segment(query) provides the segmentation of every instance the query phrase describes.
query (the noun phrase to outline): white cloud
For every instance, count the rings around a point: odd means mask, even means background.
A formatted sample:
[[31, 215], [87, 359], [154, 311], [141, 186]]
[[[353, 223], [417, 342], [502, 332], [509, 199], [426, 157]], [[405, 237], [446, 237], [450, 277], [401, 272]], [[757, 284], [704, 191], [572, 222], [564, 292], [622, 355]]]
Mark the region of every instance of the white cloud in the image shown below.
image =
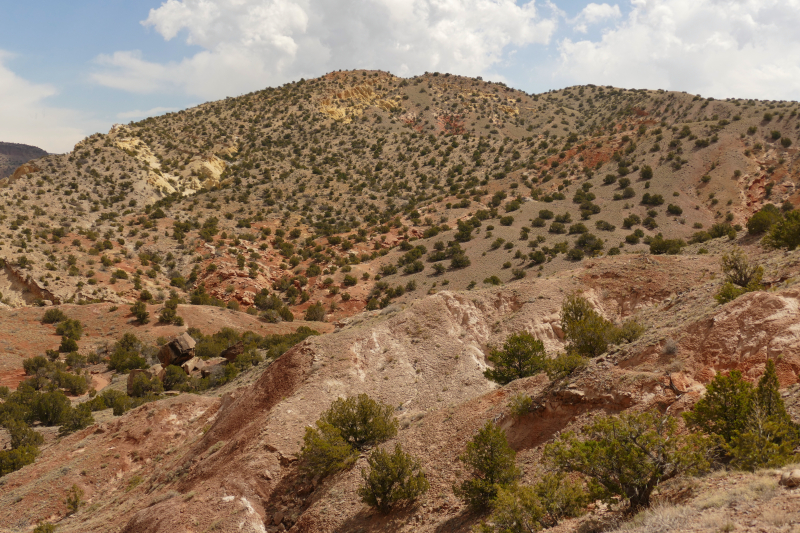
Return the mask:
[[589, 26], [611, 19], [616, 19], [621, 17], [621, 12], [618, 5], [589, 3], [572, 21], [575, 30], [582, 33], [586, 33]]
[[533, 0], [520, 5], [513, 0], [168, 0], [158, 8], [151, 10], [143, 25], [153, 28], [167, 40], [182, 37], [189, 44], [201, 47], [202, 51], [180, 61], [167, 64], [147, 61], [136, 51], [125, 51], [99, 57], [94, 80], [102, 85], [142, 93], [179, 90], [202, 99], [230, 96], [302, 77], [312, 77], [334, 69], [375, 68], [403, 75], [439, 70], [469, 75], [485, 75], [502, 62], [510, 49], [536, 43], [549, 44], [558, 23], [554, 8], [549, 18], [540, 13]]
[[79, 140], [85, 137], [87, 129], [89, 125], [76, 111], [48, 106], [45, 101], [58, 93], [51, 85], [33, 83], [19, 77], [3, 63], [12, 57], [10, 53], [0, 50], [0, 124], [0, 140], [37, 146], [51, 153], [70, 151]]
[[633, 0], [633, 8], [627, 18], [606, 31], [599, 41], [566, 39], [560, 42], [561, 66], [555, 77], [566, 83], [593, 83], [629, 87], [680, 90], [716, 97], [742, 97], [768, 99], [797, 99], [800, 95], [800, 20], [800, 0]]

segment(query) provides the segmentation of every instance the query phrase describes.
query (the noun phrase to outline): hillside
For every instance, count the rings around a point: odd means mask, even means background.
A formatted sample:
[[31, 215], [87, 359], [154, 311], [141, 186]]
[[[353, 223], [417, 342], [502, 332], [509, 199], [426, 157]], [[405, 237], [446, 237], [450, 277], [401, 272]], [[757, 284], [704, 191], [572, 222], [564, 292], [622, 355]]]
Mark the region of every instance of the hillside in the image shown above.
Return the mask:
[[4, 142], [0, 142], [0, 179], [6, 178], [12, 175], [17, 168], [31, 160], [46, 156], [47, 152], [37, 147], [21, 144]]
[[[709, 98], [676, 92], [583, 86], [530, 95], [498, 83], [437, 73], [405, 79], [380, 71], [337, 72], [132, 123], [84, 139], [67, 155], [46, 155], [23, 165], [0, 183], [0, 384], [14, 389], [25, 379], [45, 380], [44, 369], [25, 374], [24, 361], [46, 353], [62, 362], [56, 326], [42, 322], [44, 311], [58, 309], [83, 325], [75, 350], [90, 360], [83, 372], [97, 391], [125, 391], [126, 376], [109, 368], [108, 356], [126, 334], [134, 334], [148, 365], [163, 342], [189, 328], [195, 338], [221, 334], [215, 356], [252, 332], [258, 335], [258, 360], [211, 386], [167, 395], [115, 416], [111, 407], [93, 412], [95, 424], [60, 438], [56, 427], [35, 426], [45, 439], [37, 461], [0, 479], [0, 531], [22, 532], [45, 520], [59, 523], [58, 532], [272, 531], [317, 532], [382, 531], [468, 532], [482, 519], [453, 494], [452, 486], [467, 474], [457, 458], [480, 426], [491, 420], [504, 430], [527, 485], [543, 476], [542, 447], [564, 431], [577, 430], [599, 415], [652, 410], [676, 416], [692, 408], [716, 375], [737, 369], [754, 384], [774, 358], [783, 400], [794, 423], [800, 422], [800, 297], [798, 252], [764, 247], [744, 226], [767, 203], [787, 213], [800, 203], [798, 155], [799, 103]], [[385, 516], [362, 504], [356, 492], [367, 457], [361, 453], [353, 467], [323, 479], [302, 477], [297, 460], [305, 431], [337, 397], [365, 393], [394, 407], [401, 431], [390, 442], [419, 457], [432, 487], [418, 504]], [[780, 469], [676, 479], [658, 489], [659, 508], [635, 522], [605, 506], [556, 527], [557, 531], [597, 531], [640, 526], [642, 531], [717, 531], [727, 520], [735, 530], [791, 531], [800, 493], [777, 486]], [[534, 334], [551, 358], [568, 349], [560, 314], [566, 296], [578, 293], [614, 325], [632, 319], [642, 326], [642, 335], [616, 343], [562, 380], [542, 373], [501, 386], [485, 378], [489, 351], [520, 330]], [[722, 305], [713, 298], [726, 282], [720, 259], [737, 247], [764, 272], [758, 288]], [[84, 507], [68, 517], [63, 498], [73, 483], [84, 491]], [[310, 329], [320, 333], [271, 353], [264, 346]], [[512, 415], [512, 398], [523, 391], [534, 405], [525, 416]], [[151, 322], [136, 320], [131, 306], [140, 301]], [[70, 398], [73, 406], [92, 401], [85, 391]], [[10, 445], [10, 434], [0, 429], [0, 445]], [[159, 320], [171, 308], [179, 319]], [[735, 494], [750, 494], [735, 506]]]
[[[414, 297], [443, 284], [460, 291], [493, 275], [507, 283], [514, 267], [551, 272], [565, 267], [574, 237], [585, 231], [600, 239], [603, 250], [639, 251], [647, 247], [624, 240], [633, 230], [684, 238], [719, 221], [742, 224], [764, 203], [796, 202], [797, 104], [751, 101], [715, 101], [681, 93], [576, 87], [539, 95], [527, 95], [504, 86], [456, 76], [430, 74], [406, 80], [383, 72], [337, 73], [146, 120], [85, 139], [69, 155], [45, 157], [18, 171], [19, 181], [3, 190], [2, 218], [11, 230], [0, 243], [0, 253], [15, 276], [28, 285], [31, 297], [8, 290], [7, 298], [64, 302], [96, 301], [125, 302], [136, 297], [134, 277], [145, 287], [202, 282], [216, 298], [250, 306], [252, 295], [282, 279], [305, 275], [308, 300], [340, 305], [348, 313], [365, 307], [378, 268], [401, 257], [394, 247], [402, 240], [418, 237], [422, 272], [385, 279], [388, 283], [415, 281]], [[433, 246], [455, 239], [472, 265], [468, 268], [446, 267], [447, 274], [431, 277]], [[130, 277], [110, 285], [111, 266], [93, 267], [103, 255]], [[357, 285], [331, 296], [326, 279], [340, 286], [349, 270]], [[538, 216], [543, 209], [561, 217], [558, 222]], [[599, 243], [589, 238], [582, 247], [591, 254]], [[439, 257], [462, 256], [457, 248], [447, 248]], [[299, 316], [307, 304], [294, 302], [290, 308]], [[456, 238], [459, 221], [473, 225]], [[642, 180], [641, 169], [651, 167], [652, 179]]]

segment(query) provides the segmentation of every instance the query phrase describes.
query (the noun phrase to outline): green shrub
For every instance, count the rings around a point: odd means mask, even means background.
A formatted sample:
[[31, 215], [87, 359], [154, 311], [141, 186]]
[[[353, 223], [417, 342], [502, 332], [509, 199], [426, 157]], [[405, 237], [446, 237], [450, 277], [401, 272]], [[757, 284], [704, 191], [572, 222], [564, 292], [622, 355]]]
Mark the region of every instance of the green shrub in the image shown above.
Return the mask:
[[316, 428], [307, 427], [304, 439], [304, 445], [301, 451], [301, 469], [309, 476], [319, 475], [325, 476], [348, 467], [354, 462], [358, 451], [362, 451], [367, 447], [376, 445], [393, 437], [397, 432], [397, 422], [393, 415], [393, 407], [375, 401], [365, 394], [354, 397], [336, 399], [315, 424]]
[[725, 282], [715, 296], [718, 303], [723, 304], [733, 300], [745, 293], [760, 290], [762, 287], [761, 282], [763, 275], [763, 268], [755, 264], [751, 264], [741, 249], [736, 248], [729, 254], [722, 255], [721, 266], [722, 270], [725, 275]]
[[682, 248], [687, 244], [681, 239], [664, 239], [660, 233], [650, 241], [650, 254], [662, 254], [675, 255], [680, 253]]
[[241, 371], [245, 371], [263, 362], [263, 357], [253, 350], [246, 350], [241, 354], [239, 354], [234, 362], [235, 366]]
[[737, 232], [736, 228], [735, 228], [725, 221], [721, 223], [716, 223], [712, 225], [708, 232], [712, 239], [720, 238], [726, 236], [731, 240], [735, 239]]
[[339, 430], [345, 441], [360, 451], [367, 447], [381, 443], [395, 436], [397, 432], [397, 422], [393, 415], [393, 407], [376, 401], [365, 394], [357, 396], [335, 400], [327, 411], [321, 416], [320, 420], [333, 426]]
[[548, 359], [542, 342], [526, 331], [509, 336], [504, 343], [502, 349], [491, 348], [488, 360], [495, 366], [483, 372], [486, 378], [504, 385], [517, 379], [534, 375], [546, 369]]
[[510, 414], [515, 417], [521, 417], [529, 413], [533, 403], [532, 399], [528, 394], [521, 392], [512, 396], [508, 404]]
[[182, 318], [177, 313], [177, 308], [180, 301], [176, 298], [171, 298], [165, 302], [165, 306], [161, 311], [159, 315], [159, 322], [167, 324], [173, 324], [177, 326], [183, 326], [184, 322]]
[[542, 522], [545, 516], [545, 511], [534, 488], [529, 486], [514, 485], [498, 488], [496, 496], [492, 502], [492, 513], [487, 520], [482, 522], [473, 529], [474, 533], [529, 533], [538, 531], [542, 529]]
[[87, 358], [77, 352], [70, 352], [65, 359], [67, 366], [73, 369], [79, 369], [84, 368], [87, 364]]
[[71, 319], [65, 319], [56, 326], [56, 333], [64, 337], [72, 339], [76, 341], [82, 337], [83, 330], [83, 326], [80, 321]]
[[304, 318], [307, 321], [315, 321], [324, 322], [326, 314], [325, 307], [320, 301], [315, 304], [313, 304], [307, 308]]
[[57, 390], [55, 391], [42, 393], [34, 397], [31, 403], [31, 415], [33, 419], [41, 422], [47, 426], [53, 426], [60, 425], [68, 414], [71, 407], [70, 401], [63, 392]]
[[454, 493], [475, 509], [484, 509], [488, 508], [497, 495], [499, 488], [507, 488], [513, 485], [521, 475], [520, 471], [515, 465], [516, 452], [509, 446], [504, 431], [491, 422], [487, 422], [467, 445], [465, 453], [458, 458], [471, 470], [471, 477], [454, 488]]
[[560, 472], [546, 473], [539, 482], [535, 484], [533, 488], [544, 511], [544, 515], [541, 520], [542, 524], [546, 527], [553, 527], [565, 518], [580, 516], [589, 501], [589, 496], [581, 480], [570, 480]]
[[140, 355], [142, 348], [142, 344], [136, 336], [130, 333], [126, 333], [115, 345], [109, 360], [108, 365], [109, 369], [117, 372], [126, 373], [134, 369], [144, 369], [148, 368], [147, 360]]
[[91, 411], [98, 411], [114, 407], [114, 402], [117, 398], [122, 397], [128, 398], [124, 392], [113, 389], [107, 389], [84, 404], [84, 405], [88, 405]]
[[737, 247], [731, 253], [723, 255], [721, 262], [721, 266], [722, 270], [725, 275], [725, 281], [743, 287], [748, 287], [756, 281], [759, 281], [763, 275], [763, 268], [755, 264], [750, 263], [742, 250]]
[[130, 409], [132, 405], [131, 399], [126, 395], [121, 395], [113, 398], [112, 402], [113, 412], [114, 416], [119, 416], [123, 415], [126, 411]]
[[739, 287], [731, 283], [724, 283], [718, 292], [714, 296], [715, 300], [721, 305], [734, 300], [745, 293], [750, 292], [745, 288]]
[[23, 368], [26, 375], [36, 375], [39, 370], [43, 368], [46, 369], [50, 367], [50, 363], [48, 359], [40, 355], [38, 356], [31, 357], [23, 360]]
[[708, 434], [720, 437], [725, 443], [729, 443], [736, 432], [741, 432], [744, 428], [752, 394], [752, 385], [743, 379], [741, 372], [737, 370], [733, 370], [726, 374], [719, 373], [707, 386], [705, 395], [697, 402], [692, 410], [683, 415], [689, 425]]
[[746, 225], [749, 235], [755, 235], [762, 234], [768, 231], [771, 227], [782, 219], [782, 215], [779, 209], [774, 204], [768, 204], [763, 207], [749, 219]]
[[706, 456], [708, 441], [699, 435], [682, 435], [678, 430], [677, 421], [670, 416], [647, 412], [615, 416], [599, 417], [582, 430], [582, 438], [571, 432], [562, 433], [553, 443], [546, 445], [544, 454], [546, 461], [563, 472], [576, 472], [585, 476], [598, 486], [601, 495], [610, 501], [617, 497], [621, 497], [629, 502], [631, 508], [636, 509], [649, 506], [652, 493], [659, 484], [680, 475], [702, 472], [709, 465]]
[[68, 319], [68, 317], [58, 308], [53, 307], [46, 310], [41, 320], [42, 324], [49, 324], [58, 323]]
[[570, 375], [577, 370], [585, 366], [588, 360], [587, 358], [575, 352], [568, 351], [564, 353], [560, 353], [548, 361], [547, 372], [548, 376], [551, 380], [562, 379]]
[[635, 320], [629, 319], [624, 322], [621, 326], [612, 330], [609, 336], [611, 342], [618, 344], [629, 343], [634, 341], [640, 337], [646, 330], [646, 328]]
[[429, 490], [429, 485], [426, 476], [419, 463], [413, 456], [404, 452], [398, 442], [395, 446], [393, 454], [380, 448], [375, 449], [368, 459], [369, 471], [362, 470], [363, 483], [359, 488], [357, 492], [363, 502], [377, 509], [383, 513], [387, 513], [399, 502], [412, 502]]
[[751, 470], [761, 468], [781, 466], [797, 458], [792, 452], [800, 442], [797, 424], [792, 423], [779, 392], [779, 386], [774, 363], [770, 358], [767, 362], [765, 371], [755, 388], [743, 378], [739, 371], [733, 370], [726, 375], [718, 374], [706, 388], [706, 394], [697, 402], [692, 410], [683, 414], [688, 425], [709, 435], [716, 440], [715, 449], [723, 463], [730, 463], [735, 467]]
[[795, 250], [800, 244], [800, 211], [790, 211], [785, 214], [783, 218], [778, 221], [770, 228], [769, 232], [762, 241], [764, 245], [770, 248], [785, 248], [789, 250]]
[[53, 524], [49, 523], [42, 523], [37, 525], [33, 532], [34, 533], [55, 533], [57, 526]]
[[28, 426], [24, 421], [9, 418], [3, 421], [3, 425], [8, 430], [11, 440], [11, 448], [15, 449], [27, 446], [38, 446], [44, 443], [44, 437], [39, 433]]
[[451, 256], [450, 268], [454, 270], [458, 269], [465, 268], [471, 265], [471, 260], [463, 253], [456, 253]]
[[131, 396], [139, 398], [152, 394], [158, 394], [164, 391], [160, 379], [156, 376], [149, 377], [147, 373], [138, 373], [133, 376], [131, 387]]
[[358, 455], [355, 449], [345, 441], [338, 429], [328, 423], [318, 420], [315, 428], [307, 427], [303, 439], [304, 443], [300, 455], [300, 469], [309, 477], [319, 476], [323, 477], [350, 467], [355, 461]]
[[165, 374], [163, 382], [163, 386], [164, 390], [182, 390], [182, 388], [189, 380], [189, 378], [182, 368], [175, 365], [168, 365], [165, 370]]
[[579, 248], [572, 248], [566, 254], [568, 259], [572, 261], [579, 261], [583, 259], [585, 255], [584, 251]]
[[[568, 342], [568, 351], [582, 357], [595, 357], [605, 352], [609, 343], [617, 343], [630, 342], [642, 335], [644, 328], [634, 321], [628, 321], [621, 327], [617, 327], [594, 310], [586, 299], [576, 294], [571, 294], [563, 302], [561, 312], [561, 327]], [[580, 365], [578, 358], [569, 362], [569, 358], [562, 361], [566, 363]]]
[[66, 414], [59, 430], [59, 435], [63, 436], [85, 428], [91, 425], [95, 422], [91, 412], [91, 407], [85, 403], [70, 409]]
[[78, 345], [75, 339], [71, 338], [67, 336], [63, 336], [58, 351], [62, 353], [68, 353], [73, 352], [78, 350]]
[[678, 206], [673, 204], [669, 204], [667, 208], [667, 211], [669, 214], [677, 216], [682, 214], [683, 212], [682, 208]]
[[131, 313], [139, 323], [143, 325], [149, 323], [149, 313], [147, 310], [147, 305], [142, 301], [138, 301], [130, 307]]
[[496, 497], [492, 504], [492, 513], [487, 521], [483, 522], [474, 530], [478, 533], [528, 533], [555, 526], [563, 519], [581, 515], [589, 499], [588, 495], [580, 480], [569, 480], [563, 474], [549, 473], [533, 486], [525, 486], [515, 485], [508, 488], [500, 488]]
[[77, 396], [84, 394], [87, 392], [91, 383], [91, 377], [87, 375], [78, 375], [57, 370], [51, 375], [51, 380], [58, 388], [65, 389], [70, 395]]
[[66, 493], [64, 502], [67, 507], [67, 516], [70, 516], [78, 511], [83, 502], [84, 491], [75, 484], [73, 484], [71, 488]]
[[25, 466], [34, 462], [39, 452], [38, 448], [33, 445], [27, 445], [8, 450], [0, 450], [0, 477], [20, 469]]

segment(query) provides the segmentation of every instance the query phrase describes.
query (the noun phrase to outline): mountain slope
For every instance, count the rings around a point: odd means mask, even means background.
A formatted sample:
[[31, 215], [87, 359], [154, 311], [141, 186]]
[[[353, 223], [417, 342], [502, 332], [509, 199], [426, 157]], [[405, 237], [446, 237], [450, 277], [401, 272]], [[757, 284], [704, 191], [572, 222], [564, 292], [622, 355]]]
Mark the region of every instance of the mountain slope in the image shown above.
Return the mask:
[[[97, 424], [64, 438], [45, 427], [46, 443], [37, 461], [4, 477], [0, 489], [0, 525], [16, 533], [44, 520], [59, 521], [59, 531], [330, 531], [469, 531], [480, 519], [452, 494], [452, 485], [466, 474], [457, 458], [477, 429], [491, 419], [505, 430], [528, 484], [540, 478], [542, 446], [563, 430], [576, 430], [596, 415], [652, 408], [675, 415], [691, 407], [715, 374], [737, 368], [752, 382], [762, 375], [767, 358], [775, 358], [784, 399], [795, 421], [800, 420], [799, 263], [794, 252], [766, 250], [740, 227], [767, 202], [789, 209], [798, 204], [797, 102], [719, 101], [683, 93], [582, 86], [532, 96], [497, 83], [437, 73], [406, 79], [375, 71], [338, 72], [121, 126], [81, 141], [69, 155], [48, 155], [19, 168], [12, 179], [0, 180], [0, 334], [2, 383], [18, 384], [23, 360], [57, 346], [59, 338], [32, 305], [57, 306], [85, 325], [78, 349], [86, 355], [134, 332], [152, 349], [154, 340], [195, 327], [208, 335], [225, 327], [262, 334], [294, 332], [301, 324], [322, 332], [221, 387], [149, 403], [116, 418], [109, 410], [95, 413]], [[356, 492], [367, 457], [328, 479], [303, 479], [296, 463], [304, 432], [337, 397], [364, 392], [393, 406], [401, 427], [395, 441], [421, 459], [432, 488], [418, 504], [384, 517], [361, 503]], [[552, 357], [566, 348], [559, 315], [563, 299], [575, 290], [616, 324], [633, 317], [647, 328], [638, 340], [611, 348], [564, 381], [551, 382], [544, 374], [499, 387], [484, 377], [489, 350], [522, 329], [538, 337]], [[724, 282], [719, 260], [736, 246], [764, 269], [763, 288], [720, 306], [713, 298]], [[86, 505], [67, 518], [63, 493], [74, 483], [84, 490]], [[509, 400], [518, 391], [532, 396], [534, 409], [520, 418], [510, 415]], [[649, 247], [659, 237], [694, 241], [671, 256]], [[184, 326], [155, 322], [170, 298]], [[146, 299], [152, 322], [140, 325], [127, 306]], [[125, 376], [103, 371], [92, 382], [121, 390]], [[700, 512], [686, 504], [687, 529], [707, 530]], [[578, 520], [561, 525], [562, 530], [593, 527]], [[685, 487], [669, 485], [662, 494], [686, 495]], [[697, 482], [714, 489], [717, 474]], [[605, 519], [602, 508], [585, 520]], [[753, 481], [731, 475], [732, 484]], [[771, 509], [765, 497], [758, 512]]]
[[[460, 243], [475, 268], [452, 268], [451, 288], [460, 289], [494, 275], [507, 282], [512, 271], [497, 269], [498, 262], [531, 269], [530, 245], [555, 260], [548, 272], [562, 267], [576, 237], [558, 233], [587, 231], [603, 241], [602, 249], [643, 250], [624, 238], [638, 227], [644, 236], [688, 237], [694, 230], [727, 220], [741, 224], [764, 203], [797, 202], [797, 104], [739, 100], [717, 101], [680, 93], [584, 86], [534, 96], [476, 79], [432, 74], [406, 80], [380, 72], [357, 71], [336, 73], [145, 120], [85, 139], [71, 154], [37, 159], [38, 171], [26, 173], [0, 193], [5, 200], [1, 216], [12, 230], [0, 245], [0, 254], [31, 289], [54, 301], [131, 301], [137, 294], [132, 280], [112, 279], [108, 267], [92, 268], [92, 255], [106, 255], [116, 268], [143, 278], [141, 284], [151, 289], [177, 278], [205, 283], [217, 298], [251, 306], [253, 295], [284, 277], [306, 275], [310, 300], [336, 303], [348, 313], [366, 307], [371, 281], [352, 293], [343, 284], [346, 267], [372, 278], [386, 261], [380, 255], [403, 240], [421, 237], [429, 258], [435, 242], [455, 239], [458, 221], [484, 222], [470, 234], [493, 239], [480, 246], [474, 239]], [[423, 276], [413, 276], [418, 291], [431, 289], [431, 268], [423, 259]], [[543, 209], [570, 220], [560, 229], [538, 216]], [[340, 287], [339, 295], [328, 295], [327, 277]], [[632, 214], [647, 226], [623, 227]], [[160, 260], [156, 268], [146, 268], [142, 255]], [[287, 302], [298, 315], [309, 303]], [[488, 246], [496, 241], [506, 248], [490, 255]], [[652, 167], [652, 180], [641, 179], [643, 168]], [[497, 224], [507, 214], [510, 225]], [[510, 251], [515, 257], [495, 258]]]

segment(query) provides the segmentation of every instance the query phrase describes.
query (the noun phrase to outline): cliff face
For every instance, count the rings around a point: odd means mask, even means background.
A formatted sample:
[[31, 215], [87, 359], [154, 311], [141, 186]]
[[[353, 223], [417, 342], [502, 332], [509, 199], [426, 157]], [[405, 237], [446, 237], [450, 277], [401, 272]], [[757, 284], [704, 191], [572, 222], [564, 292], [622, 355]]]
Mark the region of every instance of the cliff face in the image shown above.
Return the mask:
[[33, 159], [46, 156], [47, 152], [37, 147], [28, 145], [4, 142], [0, 142], [0, 179], [5, 178], [13, 174], [15, 169], [21, 165]]

